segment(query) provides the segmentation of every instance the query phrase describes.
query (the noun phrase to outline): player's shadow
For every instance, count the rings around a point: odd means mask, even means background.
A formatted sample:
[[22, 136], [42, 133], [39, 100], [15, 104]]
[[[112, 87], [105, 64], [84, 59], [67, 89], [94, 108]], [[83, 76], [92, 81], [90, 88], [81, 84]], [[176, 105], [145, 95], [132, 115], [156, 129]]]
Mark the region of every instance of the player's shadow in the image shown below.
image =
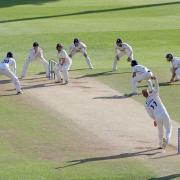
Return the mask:
[[93, 77], [106, 76], [110, 76], [116, 74], [123, 74], [132, 73], [130, 72], [119, 72], [121, 73], [109, 71], [103, 71], [105, 72], [101, 72], [92, 74], [88, 74], [81, 76], [76, 77], [75, 79], [80, 79], [88, 77]]
[[[160, 82], [159, 85], [160, 87], [167, 86], [173, 86], [180, 85], [180, 81], [178, 81], [174, 83], [168, 82]], [[145, 85], [141, 85], [137, 87], [141, 88], [146, 88], [149, 86]], [[179, 82], [179, 83], [178, 84], [178, 82]]]
[[51, 83], [44, 83], [32, 85], [22, 86], [22, 88], [23, 90], [28, 89], [42, 88], [47, 88], [53, 86], [59, 86], [59, 84], [58, 83], [54, 83], [50, 82]]
[[131, 96], [123, 95], [115, 95], [113, 96], [107, 96], [95, 97], [92, 99], [118, 99], [116, 100], [121, 99], [125, 99], [130, 97]]
[[100, 161], [111, 160], [124, 158], [128, 158], [138, 156], [153, 156], [162, 152], [160, 151], [156, 148], [153, 149], [150, 149], [142, 151], [135, 152], [131, 153], [124, 153], [117, 155], [109, 156], [97, 157], [82, 159], [69, 161], [66, 163], [71, 163], [69, 164], [61, 167], [57, 167], [54, 169], [59, 169], [73, 166], [82, 164], [90, 162], [95, 162]]
[[59, 0], [0, 0], [0, 8], [15, 6], [20, 5], [30, 5], [28, 4], [33, 5], [40, 5], [50, 2], [57, 1], [61, 1]]
[[[19, 21], [24, 21], [35, 20], [51, 18], [63, 17], [72, 16], [82, 15], [89, 14], [93, 14], [109, 12], [121, 11], [137, 9], [150, 8], [164, 6], [179, 4], [180, 4], [180, 1], [172, 1], [174, 2], [157, 3], [153, 4], [149, 4], [141, 5], [131, 6], [115, 8], [106, 9], [92, 10], [82, 11], [78, 12], [70, 13], [55, 15], [45, 16], [33, 17], [23, 18], [15, 19], [1, 20], [0, 23], [14, 22]], [[11, 0], [10, 2], [7, 0], [1, 0], [0, 3], [0, 7], [6, 7], [15, 5], [32, 4], [40, 4], [51, 1], [49, 0], [17, 0], [15, 1]], [[56, 0], [50, 0], [53, 1], [58, 1]]]
[[170, 180], [175, 179], [179, 177], [180, 177], [180, 174], [174, 174], [166, 176], [152, 178], [148, 179], [149, 180]]
[[89, 69], [90, 68], [81, 68], [77, 69], [72, 69], [68, 70], [71, 72], [76, 71], [81, 71]]
[[11, 82], [11, 80], [0, 80], [0, 84], [7, 84]]

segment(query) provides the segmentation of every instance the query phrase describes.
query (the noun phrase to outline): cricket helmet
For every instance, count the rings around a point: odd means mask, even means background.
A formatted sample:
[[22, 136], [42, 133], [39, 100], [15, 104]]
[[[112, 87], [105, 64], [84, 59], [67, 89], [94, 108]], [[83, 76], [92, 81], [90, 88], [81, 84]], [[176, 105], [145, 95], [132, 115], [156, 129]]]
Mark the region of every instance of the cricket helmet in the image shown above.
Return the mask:
[[60, 48], [63, 48], [63, 45], [61, 43], [57, 43], [56, 48], [57, 50], [60, 46]]
[[13, 53], [9, 51], [7, 54], [8, 59], [9, 58], [13, 58]]
[[123, 42], [121, 38], [118, 38], [116, 41], [116, 43], [122, 43]]
[[39, 45], [39, 43], [38, 42], [34, 42], [33, 45], [33, 47], [38, 47]]
[[131, 64], [132, 67], [138, 65], [138, 64], [137, 60], [133, 60], [132, 59]]
[[173, 55], [171, 53], [167, 53], [165, 57], [168, 61], [171, 61], [173, 59]]
[[74, 38], [74, 44], [77, 43], [81, 42], [80, 41], [78, 38]]

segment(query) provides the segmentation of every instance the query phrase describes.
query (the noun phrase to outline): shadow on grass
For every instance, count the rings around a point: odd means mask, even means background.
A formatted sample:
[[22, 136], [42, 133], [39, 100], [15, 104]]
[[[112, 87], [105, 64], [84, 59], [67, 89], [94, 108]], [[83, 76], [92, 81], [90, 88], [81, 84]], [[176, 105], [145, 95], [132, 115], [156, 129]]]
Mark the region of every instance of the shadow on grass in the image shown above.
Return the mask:
[[108, 96], [96, 97], [92, 98], [95, 99], [123, 99], [128, 98], [131, 96], [123, 95], [119, 96], [121, 95], [115, 95], [113, 96]]
[[[167, 86], [173, 86], [180, 85], [180, 80], [178, 84], [178, 82], [179, 81], [173, 83], [169, 82], [160, 82], [159, 85], [160, 87]], [[149, 86], [145, 85], [141, 85], [143, 86], [137, 86], [140, 88], [147, 88]]]
[[11, 82], [11, 80], [2, 80], [1, 79], [0, 84], [7, 84]]
[[161, 151], [157, 151], [158, 149], [156, 148], [154, 149], [150, 149], [142, 151], [135, 152], [131, 153], [124, 153], [117, 155], [110, 156], [100, 157], [89, 158], [76, 160], [68, 161], [70, 162], [67, 162], [71, 164], [60, 167], [56, 167], [55, 169], [59, 169], [73, 166], [82, 164], [90, 162], [94, 162], [107, 160], [111, 160], [125, 158], [133, 157], [138, 156], [151, 156], [161, 153]]
[[77, 77], [74, 79], [80, 79], [88, 77], [93, 77], [104, 76], [108, 76], [116, 74], [121, 74], [132, 73], [130, 72], [121, 72], [119, 73], [110, 71], [107, 71], [98, 73], [90, 74], [89, 74]]
[[0, 8], [15, 6], [20, 5], [27, 5], [31, 4], [32, 5], [41, 5], [45, 3], [56, 1], [61, 1], [59, 0], [0, 0]]
[[[94, 10], [90, 10], [77, 12], [64, 14], [60, 14], [47, 16], [41, 16], [35, 17], [23, 18], [15, 19], [1, 20], [0, 23], [4, 23], [20, 21], [38, 20], [42, 19], [55, 18], [63, 17], [74, 16], [80, 15], [93, 14], [109, 12], [119, 11], [130, 10], [137, 9], [148, 8], [164, 6], [180, 4], [180, 1], [176, 1], [172, 2], [162, 3], [150, 4], [142, 5], [132, 6], [116, 8], [106, 9]], [[46, 2], [49, 2], [50, 0], [37, 0], [37, 2], [38, 3], [34, 3], [36, 2], [36, 0], [27, 0], [27, 3], [26, 2], [25, 0], [20, 1], [16, 1], [10, 0], [12, 1], [3, 0], [3, 1], [1, 0], [0, 6], [3, 7], [9, 6], [24, 4], [26, 4], [38, 4], [39, 1], [39, 4]], [[53, 1], [58, 1], [56, 0], [51, 0]]]
[[180, 174], [174, 174], [166, 176], [165, 176], [153, 178], [147, 179], [150, 180], [170, 180], [175, 179], [179, 177], [180, 177]]

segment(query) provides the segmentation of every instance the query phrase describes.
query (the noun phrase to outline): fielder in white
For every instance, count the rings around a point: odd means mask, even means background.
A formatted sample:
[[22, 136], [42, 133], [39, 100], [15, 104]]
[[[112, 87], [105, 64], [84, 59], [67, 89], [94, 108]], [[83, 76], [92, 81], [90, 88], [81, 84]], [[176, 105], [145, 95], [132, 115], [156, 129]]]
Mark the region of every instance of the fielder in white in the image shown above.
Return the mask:
[[[159, 86], [158, 81], [155, 76], [151, 78], [155, 80], [154, 86], [155, 85], [154, 89], [151, 91], [146, 90], [148, 89], [142, 90], [142, 91], [143, 96], [147, 99], [146, 100], [144, 105], [149, 115], [154, 121], [154, 125], [156, 128], [156, 126], [158, 127], [159, 141], [159, 148], [161, 149], [165, 149], [166, 146], [169, 142], [171, 135], [172, 130], [172, 126], [170, 118], [168, 113], [159, 96]], [[164, 128], [165, 130], [165, 136], [164, 133]]]
[[118, 38], [116, 42], [115, 49], [115, 57], [112, 69], [112, 71], [116, 71], [117, 69], [117, 64], [124, 55], [127, 55], [128, 59], [127, 57], [127, 61], [132, 61], [134, 59], [133, 56], [133, 50], [131, 46], [126, 43], [123, 42], [121, 38]]
[[73, 56], [77, 53], [79, 52], [82, 53], [86, 60], [87, 66], [88, 64], [89, 69], [93, 69], [93, 65], [91, 63], [90, 57], [88, 56], [87, 51], [87, 46], [77, 38], [75, 38], [71, 46], [70, 45], [70, 50], [69, 57], [72, 58], [72, 56]]
[[36, 59], [40, 59], [41, 62], [44, 66], [46, 73], [46, 77], [49, 77], [49, 65], [47, 61], [48, 60], [45, 60], [43, 53], [43, 51], [39, 46], [38, 42], [34, 42], [33, 44], [33, 48], [29, 50], [31, 51], [30, 52], [27, 58], [23, 67], [21, 78], [23, 78], [21, 79], [25, 78], [27, 70], [28, 67], [31, 61]]
[[[16, 75], [16, 62], [14, 58], [13, 59], [13, 54], [12, 52], [8, 52], [6, 58], [1, 62], [0, 63], [0, 73], [4, 74], [5, 76], [9, 77], [15, 86], [17, 93], [17, 95], [22, 94], [23, 94], [23, 91], [21, 89], [20, 83]], [[10, 68], [11, 66], [11, 70]]]
[[172, 75], [170, 81], [171, 82], [179, 81], [180, 79], [180, 58], [178, 57], [173, 57], [173, 55], [169, 53], [168, 55], [167, 53], [165, 57], [168, 62], [171, 62], [172, 67], [171, 68]]
[[149, 90], [152, 91], [153, 85], [151, 79], [152, 76], [153, 78], [153, 74], [147, 67], [140, 65], [137, 64], [139, 63], [135, 60], [132, 60], [131, 62], [132, 70], [133, 74], [132, 75], [131, 86], [132, 84], [132, 91], [131, 95], [137, 95], [137, 83], [143, 81], [141, 80], [146, 80], [148, 85]]
[[[69, 70], [72, 63], [72, 61], [70, 57], [69, 57], [67, 53], [64, 49], [62, 44], [60, 43], [58, 43], [56, 47], [56, 49], [58, 53], [59, 63], [56, 65], [55, 70], [56, 75], [58, 80], [57, 83], [60, 82], [62, 82], [64, 79], [64, 84], [68, 84], [69, 83], [69, 79], [68, 70]], [[63, 79], [61, 73], [61, 71], [63, 74]]]

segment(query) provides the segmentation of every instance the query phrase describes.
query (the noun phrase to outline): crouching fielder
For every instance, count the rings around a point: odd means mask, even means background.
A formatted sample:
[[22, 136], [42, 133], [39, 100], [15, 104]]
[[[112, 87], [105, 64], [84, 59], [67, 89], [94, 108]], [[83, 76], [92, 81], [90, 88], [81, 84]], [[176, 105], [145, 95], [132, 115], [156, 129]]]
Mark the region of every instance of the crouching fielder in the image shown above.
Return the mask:
[[137, 93], [137, 83], [143, 81], [141, 80], [146, 80], [148, 85], [149, 90], [152, 91], [153, 83], [152, 85], [151, 77], [153, 77], [153, 73], [146, 67], [141, 65], [138, 65], [138, 62], [136, 60], [132, 60], [131, 62], [132, 70], [133, 74], [132, 75], [131, 85], [132, 83], [132, 91], [131, 95], [136, 95]]
[[[154, 86], [155, 85], [154, 89], [151, 91], [146, 90], [148, 89], [142, 90], [142, 91], [143, 96], [147, 99], [146, 100], [144, 105], [147, 111], [150, 116], [154, 121], [154, 126], [156, 127], [157, 125], [158, 129], [159, 139], [159, 143], [160, 149], [165, 149], [165, 148], [169, 142], [171, 136], [172, 128], [171, 121], [168, 113], [159, 96], [159, 86], [156, 77], [153, 77], [151, 78], [155, 80]], [[164, 128], [165, 130], [165, 136], [164, 133]]]
[[[21, 89], [20, 83], [16, 75], [16, 62], [14, 58], [13, 60], [13, 54], [12, 52], [8, 52], [6, 57], [0, 64], [0, 72], [6, 76], [10, 78], [15, 86], [17, 93], [17, 95], [22, 94], [23, 94], [22, 90]], [[12, 71], [11, 72], [10, 66], [12, 67]]]
[[49, 77], [49, 65], [46, 59], [44, 58], [43, 51], [39, 46], [39, 43], [38, 42], [34, 42], [33, 44], [33, 48], [29, 50], [31, 51], [30, 52], [27, 58], [23, 67], [21, 78], [23, 78], [21, 79], [25, 78], [28, 67], [31, 61], [35, 59], [40, 59], [41, 62], [44, 66], [46, 73], [46, 77]]
[[[58, 43], [56, 47], [56, 49], [58, 52], [59, 63], [56, 65], [55, 72], [57, 76], [58, 81], [56, 82], [62, 82], [64, 78], [64, 83], [67, 84], [68, 84], [69, 80], [68, 70], [69, 70], [72, 63], [72, 60], [71, 59], [63, 48], [63, 45], [60, 43]], [[63, 74], [63, 79], [61, 73], [61, 71]]]
[[116, 40], [115, 51], [115, 57], [112, 68], [112, 71], [116, 71], [117, 69], [117, 65], [118, 61], [120, 61], [123, 56], [127, 55], [128, 59], [127, 57], [127, 61], [132, 61], [133, 59], [133, 51], [132, 47], [128, 44], [123, 42], [121, 38], [119, 38]]
[[170, 80], [170, 82], [172, 82], [180, 80], [180, 58], [178, 57], [173, 57], [173, 56], [170, 52], [168, 55], [167, 53], [165, 57], [168, 62], [171, 62], [172, 67], [171, 68], [172, 76]]
[[93, 65], [91, 63], [90, 57], [88, 56], [87, 51], [87, 46], [77, 38], [76, 37], [70, 47], [70, 51], [69, 56], [71, 59], [72, 57], [73, 56], [77, 53], [79, 52], [82, 53], [86, 60], [87, 66], [88, 64], [89, 69], [93, 69]]

